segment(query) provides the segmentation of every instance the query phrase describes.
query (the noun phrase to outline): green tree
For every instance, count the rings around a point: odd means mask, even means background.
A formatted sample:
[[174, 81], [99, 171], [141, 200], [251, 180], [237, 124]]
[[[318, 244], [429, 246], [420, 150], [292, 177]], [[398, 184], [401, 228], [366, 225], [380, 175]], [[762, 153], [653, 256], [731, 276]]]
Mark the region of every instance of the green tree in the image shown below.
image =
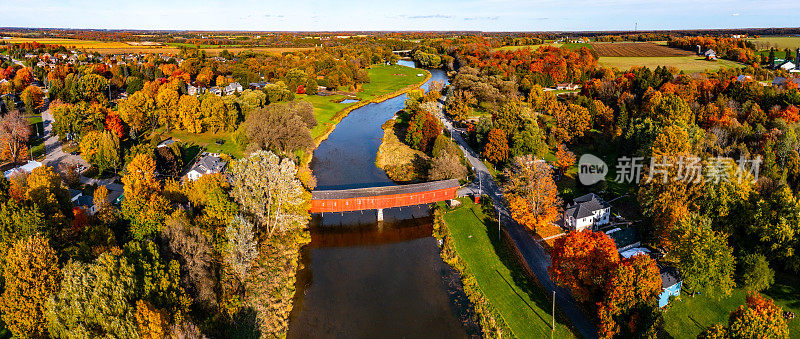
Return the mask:
[[188, 311], [188, 307], [191, 301], [180, 285], [180, 266], [177, 260], [165, 260], [161, 258], [158, 247], [151, 241], [131, 241], [124, 245], [124, 256], [134, 270], [136, 295], [161, 309], [167, 309], [176, 319], [180, 319]]
[[273, 153], [268, 151], [258, 151], [251, 153], [248, 157], [234, 161], [229, 171], [232, 181], [231, 195], [240, 206], [241, 210], [253, 218], [258, 227], [265, 229], [271, 236], [276, 230], [282, 232], [304, 227], [309, 217], [307, 206], [307, 197], [301, 183], [296, 177], [297, 171], [294, 162], [287, 158], [281, 159]]
[[42, 337], [46, 336], [45, 327], [45, 305], [50, 295], [58, 291], [61, 278], [61, 274], [55, 252], [49, 245], [45, 238], [36, 236], [19, 240], [7, 251], [4, 274], [5, 284], [5, 289], [0, 300], [0, 309], [3, 313], [2, 317], [9, 329], [18, 337]]
[[735, 260], [732, 249], [728, 244], [728, 236], [721, 232], [714, 231], [711, 227], [710, 221], [706, 218], [694, 215], [680, 223], [673, 233], [675, 248], [670, 255], [674, 255], [678, 262], [677, 266], [683, 275], [685, 283], [696, 289], [703, 290], [710, 294], [720, 293], [725, 296], [729, 295], [735, 285], [732, 277], [735, 265]]
[[108, 89], [108, 81], [102, 76], [95, 74], [87, 74], [82, 76], [78, 82], [78, 87], [81, 94], [82, 98], [88, 101], [94, 101], [101, 102], [105, 100]]
[[254, 227], [250, 222], [240, 216], [235, 216], [227, 226], [225, 230], [226, 238], [225, 250], [223, 255], [223, 259], [226, 265], [231, 269], [241, 284], [246, 280], [248, 271], [254, 261], [258, 256], [257, 242], [255, 238]]
[[741, 269], [740, 282], [743, 287], [748, 290], [758, 292], [767, 289], [774, 281], [774, 271], [769, 267], [769, 263], [764, 255], [759, 253], [752, 253], [743, 257], [740, 265]]
[[70, 261], [63, 269], [63, 278], [60, 290], [47, 303], [46, 315], [48, 332], [55, 337], [66, 338], [113, 337], [122, 338], [138, 338], [134, 316], [134, 305], [136, 291], [134, 269], [126, 260], [109, 253], [104, 253], [92, 263], [85, 263]]

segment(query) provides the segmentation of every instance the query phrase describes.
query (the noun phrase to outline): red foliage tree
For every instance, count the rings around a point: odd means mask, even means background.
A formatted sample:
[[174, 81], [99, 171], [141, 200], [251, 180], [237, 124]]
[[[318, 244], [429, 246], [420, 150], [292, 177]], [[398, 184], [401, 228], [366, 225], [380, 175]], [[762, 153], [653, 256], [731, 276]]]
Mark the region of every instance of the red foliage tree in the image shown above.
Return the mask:
[[296, 93], [299, 94], [306, 94], [306, 91], [304, 85], [299, 85], [296, 90]]
[[556, 283], [569, 289], [577, 300], [592, 305], [601, 300], [606, 293], [606, 283], [610, 281], [616, 270], [620, 259], [615, 243], [609, 236], [601, 232], [583, 231], [579, 232], [573, 232], [556, 240], [551, 256], [552, 264], [548, 270], [551, 278]]
[[105, 121], [105, 129], [121, 139], [125, 133], [125, 128], [121, 119], [116, 112], [111, 112], [106, 116]]

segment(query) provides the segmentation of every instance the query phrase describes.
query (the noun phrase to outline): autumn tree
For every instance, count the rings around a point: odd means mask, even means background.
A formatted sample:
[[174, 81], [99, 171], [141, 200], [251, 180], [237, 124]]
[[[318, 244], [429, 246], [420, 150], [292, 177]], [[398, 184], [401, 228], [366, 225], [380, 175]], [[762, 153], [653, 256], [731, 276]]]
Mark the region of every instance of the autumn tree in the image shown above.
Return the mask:
[[135, 93], [123, 101], [119, 103], [119, 115], [124, 122], [128, 125], [133, 136], [135, 137], [145, 130], [153, 126], [152, 125], [156, 106], [154, 100], [143, 91], [140, 91]]
[[110, 132], [114, 135], [119, 139], [123, 138], [125, 134], [125, 128], [121, 119], [116, 112], [110, 112], [106, 117], [104, 122], [104, 126], [106, 130]]
[[82, 76], [78, 82], [79, 90], [82, 98], [88, 101], [92, 101], [101, 102], [106, 100], [106, 94], [108, 91], [108, 81], [102, 76], [95, 74], [87, 74]]
[[441, 134], [441, 125], [437, 118], [427, 111], [422, 109], [417, 109], [412, 111], [408, 124], [405, 137], [405, 143], [413, 148], [425, 152], [429, 152], [437, 136]]
[[111, 253], [104, 253], [92, 263], [83, 263], [76, 261], [69, 261], [63, 269], [63, 279], [59, 291], [53, 295], [47, 303], [46, 319], [48, 324], [47, 329], [53, 337], [109, 337], [134, 338], [138, 336], [135, 321], [134, 301], [136, 300], [134, 269], [126, 260]]
[[598, 332], [602, 338], [611, 338], [618, 335], [637, 337], [655, 337], [662, 322], [661, 313], [656, 304], [657, 297], [661, 291], [662, 283], [660, 272], [655, 261], [647, 255], [640, 254], [629, 258], [622, 259], [612, 273], [610, 281], [606, 282], [605, 297], [598, 305], [598, 317], [600, 321]]
[[749, 293], [746, 298], [746, 304], [731, 312], [728, 322], [727, 327], [720, 324], [714, 325], [703, 332], [699, 337], [704, 338], [724, 338], [739, 339], [754, 338], [777, 339], [789, 338], [789, 329], [782, 309], [775, 304], [773, 300], [768, 299], [757, 293]]
[[294, 162], [287, 158], [281, 159], [273, 153], [268, 151], [257, 151], [252, 153], [247, 157], [233, 162], [229, 172], [232, 182], [231, 196], [239, 203], [241, 210], [251, 217], [259, 228], [265, 230], [270, 236], [276, 231], [282, 232], [304, 226], [309, 217], [307, 210], [307, 197], [301, 183], [296, 177], [297, 171]]
[[28, 122], [19, 112], [15, 110], [8, 113], [0, 119], [0, 158], [13, 162], [17, 162], [27, 158], [27, 146], [28, 140], [31, 134], [31, 129]]
[[159, 89], [156, 98], [156, 103], [160, 111], [158, 122], [169, 129], [179, 127], [181, 121], [178, 114], [178, 109], [180, 97], [177, 91], [168, 88], [164, 86]]
[[521, 224], [534, 231], [541, 226], [548, 225], [556, 219], [561, 202], [555, 183], [552, 177], [552, 169], [543, 161], [527, 155], [520, 157], [516, 157], [504, 171], [504, 175], [507, 179], [503, 184], [503, 188], [506, 193], [513, 218]]
[[37, 86], [32, 86], [32, 85], [25, 88], [22, 92], [20, 96], [26, 108], [26, 112], [29, 114], [35, 114], [38, 109], [42, 108], [43, 104], [44, 92]]
[[769, 266], [766, 256], [759, 253], [753, 253], [744, 256], [741, 260], [740, 267], [741, 272], [740, 277], [740, 285], [749, 291], [759, 292], [768, 288], [774, 281], [774, 272]]
[[552, 112], [555, 125], [553, 129], [553, 133], [556, 140], [563, 142], [568, 142], [575, 138], [582, 137], [591, 127], [591, 123], [592, 119], [590, 111], [586, 108], [575, 104], [567, 104], [569, 105], [558, 104]]
[[151, 241], [132, 241], [125, 244], [124, 249], [124, 256], [128, 263], [133, 267], [135, 280], [135, 290], [138, 297], [151, 303], [158, 308], [167, 310], [178, 320], [188, 312], [188, 307], [191, 302], [180, 285], [180, 266], [178, 260], [168, 260], [162, 258], [157, 245]]
[[159, 230], [167, 212], [167, 201], [161, 194], [161, 184], [155, 179], [155, 162], [149, 155], [139, 154], [126, 166], [126, 175], [122, 178], [125, 199], [122, 204], [122, 215], [131, 222], [131, 232], [135, 239], [141, 239]]
[[46, 321], [44, 315], [46, 302], [50, 295], [58, 291], [61, 278], [55, 251], [50, 247], [47, 240], [38, 236], [25, 239], [19, 240], [12, 245], [6, 254], [5, 267], [3, 274], [5, 281], [5, 288], [0, 301], [0, 308], [3, 312], [3, 320], [10, 330], [18, 337], [46, 337], [45, 326]]
[[576, 158], [575, 154], [568, 150], [565, 144], [560, 144], [557, 149], [555, 154], [556, 158], [556, 166], [561, 173], [565, 173], [569, 167], [575, 164]]
[[299, 104], [285, 103], [271, 104], [263, 108], [252, 111], [247, 117], [245, 123], [248, 138], [250, 142], [247, 150], [268, 150], [286, 156], [297, 150], [313, 146], [313, 141], [310, 130], [318, 122], [308, 112], [313, 110], [308, 102]]
[[571, 233], [556, 240], [552, 253], [552, 263], [548, 270], [550, 276], [554, 282], [569, 289], [578, 301], [591, 305], [602, 300], [606, 293], [606, 284], [612, 281], [616, 273], [616, 269], [619, 264], [620, 256], [613, 240], [607, 235], [601, 232], [581, 231]]
[[258, 255], [257, 243], [255, 238], [254, 225], [240, 216], [235, 216], [225, 229], [226, 243], [223, 259], [225, 263], [233, 272], [234, 276], [238, 279], [240, 283], [243, 283], [247, 277], [247, 272]]
[[735, 285], [733, 278], [735, 259], [733, 255], [733, 250], [728, 244], [728, 236], [722, 232], [714, 231], [711, 226], [710, 222], [707, 218], [695, 215], [681, 222], [672, 235], [675, 248], [669, 255], [673, 255], [678, 262], [677, 266], [684, 277], [685, 283], [696, 289], [705, 291], [709, 294], [719, 293], [725, 296], [729, 295]]
[[212, 309], [217, 303], [217, 296], [215, 291], [217, 287], [216, 272], [214, 268], [214, 251], [208, 237], [204, 231], [198, 227], [191, 226], [186, 219], [178, 217], [167, 218], [166, 225], [160, 234], [166, 243], [166, 250], [177, 258], [183, 271], [181, 275], [182, 284], [187, 292], [205, 309]]
[[111, 169], [117, 169], [121, 164], [119, 140], [116, 135], [108, 131], [98, 132], [100, 131], [90, 131], [82, 138], [80, 143], [81, 153], [81, 157], [89, 163], [96, 166], [101, 173], [106, 170]]
[[184, 130], [191, 133], [200, 133], [204, 131], [202, 115], [200, 108], [200, 102], [195, 96], [185, 95], [179, 98], [177, 114], [180, 120], [183, 131]]
[[464, 179], [467, 175], [467, 169], [462, 162], [458, 154], [450, 154], [449, 150], [444, 150], [432, 159], [430, 168], [428, 174], [428, 178], [431, 180], [460, 179]]
[[196, 180], [184, 184], [184, 190], [189, 200], [195, 208], [202, 208], [203, 214], [206, 218], [205, 222], [217, 225], [227, 225], [233, 217], [238, 211], [238, 207], [236, 203], [232, 201], [228, 193], [231, 187], [223, 174], [209, 174], [201, 177]]
[[143, 339], [158, 339], [165, 338], [168, 330], [169, 318], [165, 311], [156, 308], [147, 301], [139, 300], [136, 303], [135, 320], [139, 336]]
[[69, 193], [63, 184], [60, 176], [49, 166], [41, 166], [34, 169], [27, 178], [27, 189], [25, 193], [25, 197], [37, 206], [38, 209], [48, 216], [48, 220], [55, 220], [67, 215], [72, 208], [72, 204], [70, 200]]
[[506, 134], [503, 130], [494, 128], [490, 131], [482, 154], [486, 159], [495, 164], [499, 163], [507, 159], [509, 150], [508, 142]]

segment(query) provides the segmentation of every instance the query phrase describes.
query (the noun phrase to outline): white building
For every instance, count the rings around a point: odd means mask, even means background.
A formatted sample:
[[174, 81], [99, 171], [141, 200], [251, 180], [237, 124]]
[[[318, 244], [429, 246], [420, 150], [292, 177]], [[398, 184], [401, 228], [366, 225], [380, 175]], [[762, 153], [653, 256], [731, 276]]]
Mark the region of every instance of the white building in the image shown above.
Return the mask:
[[42, 166], [42, 163], [34, 160], [30, 160], [24, 165], [13, 168], [4, 172], [4, 176], [7, 178], [11, 178], [11, 177], [19, 172], [30, 173], [36, 168]]
[[598, 226], [608, 224], [610, 216], [610, 205], [594, 193], [590, 193], [574, 199], [572, 204], [567, 206], [564, 213], [564, 225], [572, 231], [593, 230]]
[[196, 180], [206, 174], [221, 173], [225, 168], [226, 162], [222, 160], [218, 154], [204, 152], [187, 173], [186, 176], [189, 180]]

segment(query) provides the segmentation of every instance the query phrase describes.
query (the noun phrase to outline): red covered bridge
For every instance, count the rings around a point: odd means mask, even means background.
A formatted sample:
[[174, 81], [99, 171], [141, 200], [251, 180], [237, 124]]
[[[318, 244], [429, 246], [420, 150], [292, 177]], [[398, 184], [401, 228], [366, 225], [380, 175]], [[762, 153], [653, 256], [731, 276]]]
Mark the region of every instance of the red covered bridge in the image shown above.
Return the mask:
[[367, 210], [373, 209], [378, 210], [378, 219], [382, 221], [382, 209], [425, 204], [452, 199], [455, 199], [459, 184], [458, 180], [453, 179], [440, 181], [403, 185], [337, 190], [321, 190], [312, 192], [311, 213], [340, 212]]

